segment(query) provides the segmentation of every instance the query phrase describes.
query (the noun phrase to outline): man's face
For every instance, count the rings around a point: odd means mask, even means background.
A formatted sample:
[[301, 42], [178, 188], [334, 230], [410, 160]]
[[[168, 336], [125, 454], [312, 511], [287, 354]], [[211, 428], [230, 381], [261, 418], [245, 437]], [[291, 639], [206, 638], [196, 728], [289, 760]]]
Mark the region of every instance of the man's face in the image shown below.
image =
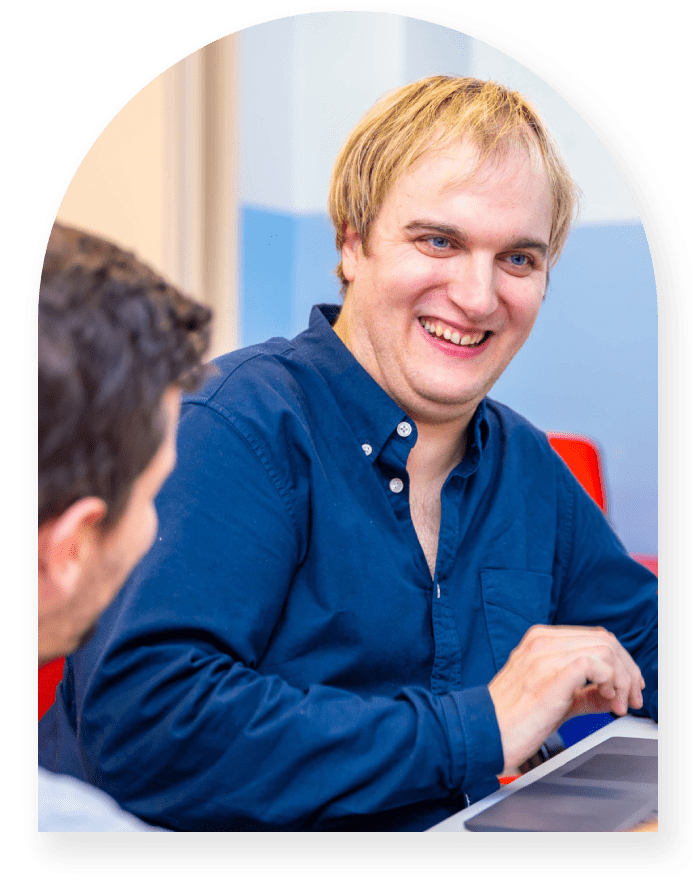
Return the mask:
[[[75, 650], [91, 635], [99, 617], [116, 595], [134, 567], [153, 544], [158, 525], [154, 501], [163, 483], [174, 467], [176, 458], [176, 431], [180, 407], [180, 390], [170, 387], [163, 396], [162, 411], [166, 425], [164, 437], [158, 450], [146, 468], [134, 482], [129, 500], [123, 514], [112, 528], [102, 533], [96, 527], [89, 536], [90, 544], [79, 581], [70, 599], [62, 604], [45, 622], [46, 643], [50, 640], [53, 655], [63, 655]], [[41, 629], [38, 643], [41, 649]]]
[[365, 369], [414, 420], [434, 423], [468, 418], [528, 337], [540, 308], [546, 286], [552, 203], [546, 171], [522, 147], [510, 148], [506, 156], [483, 166], [472, 178], [464, 181], [474, 166], [475, 152], [463, 142], [430, 153], [393, 184], [372, 227], [365, 254], [358, 234], [349, 229], [342, 252], [343, 268], [350, 285], [335, 330]]

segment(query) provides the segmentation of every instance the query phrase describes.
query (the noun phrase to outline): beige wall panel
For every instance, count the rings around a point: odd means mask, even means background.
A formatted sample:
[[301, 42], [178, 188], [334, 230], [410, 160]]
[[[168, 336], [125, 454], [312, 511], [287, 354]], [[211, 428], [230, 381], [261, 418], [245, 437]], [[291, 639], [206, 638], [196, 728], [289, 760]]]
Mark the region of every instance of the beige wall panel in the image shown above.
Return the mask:
[[180, 61], [139, 92], [114, 118], [87, 153], [69, 187], [58, 212], [58, 220], [103, 236], [132, 251], [173, 283], [212, 308], [215, 316], [211, 356], [232, 350], [237, 342], [237, 235], [236, 46], [233, 35], [212, 44]]
[[143, 260], [162, 273], [166, 273], [163, 221], [164, 182], [164, 84], [162, 75], [141, 91], [119, 112], [98, 138], [83, 160], [66, 193], [58, 213], [61, 221], [107, 237], [127, 249], [135, 250]]

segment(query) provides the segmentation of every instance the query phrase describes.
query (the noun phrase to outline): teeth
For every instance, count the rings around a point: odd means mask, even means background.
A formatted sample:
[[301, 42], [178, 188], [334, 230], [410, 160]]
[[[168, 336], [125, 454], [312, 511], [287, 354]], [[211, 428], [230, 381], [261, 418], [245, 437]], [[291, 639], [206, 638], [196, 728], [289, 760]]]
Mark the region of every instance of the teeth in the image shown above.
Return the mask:
[[446, 340], [458, 346], [470, 346], [478, 344], [484, 339], [485, 333], [482, 332], [461, 336], [459, 332], [455, 331], [436, 323], [433, 323], [427, 320], [421, 319], [420, 322], [423, 328], [430, 334], [437, 337], [442, 337]]

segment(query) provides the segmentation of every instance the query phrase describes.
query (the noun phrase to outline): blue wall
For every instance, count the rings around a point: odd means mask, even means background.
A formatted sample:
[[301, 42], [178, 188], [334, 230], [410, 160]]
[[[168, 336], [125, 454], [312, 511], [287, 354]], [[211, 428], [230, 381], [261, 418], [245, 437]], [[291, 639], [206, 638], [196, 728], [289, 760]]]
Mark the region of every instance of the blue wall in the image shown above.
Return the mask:
[[240, 318], [240, 342], [242, 346], [258, 343], [276, 335], [292, 338], [306, 327], [311, 308], [315, 303], [338, 302], [340, 285], [334, 272], [337, 262], [333, 228], [326, 214], [295, 215], [245, 206], [241, 211], [241, 286], [243, 291]]

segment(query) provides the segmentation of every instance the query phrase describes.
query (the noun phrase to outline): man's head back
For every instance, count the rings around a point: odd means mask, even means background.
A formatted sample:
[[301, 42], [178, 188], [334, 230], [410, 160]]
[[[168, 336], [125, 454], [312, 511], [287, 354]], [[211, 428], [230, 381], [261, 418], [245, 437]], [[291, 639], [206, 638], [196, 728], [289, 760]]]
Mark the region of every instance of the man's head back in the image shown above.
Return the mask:
[[[366, 249], [370, 229], [393, 183], [421, 157], [450, 142], [464, 140], [477, 150], [479, 167], [494, 158], [502, 158], [509, 146], [521, 145], [542, 161], [550, 183], [553, 203], [549, 261], [552, 266], [558, 258], [567, 238], [576, 209], [578, 191], [550, 133], [535, 109], [523, 96], [499, 84], [466, 77], [432, 76], [396, 90], [374, 105], [352, 132], [337, 158], [330, 188], [329, 207], [336, 234], [337, 249], [341, 251], [347, 228], [356, 230]], [[336, 270], [345, 291], [347, 283], [340, 264]]]
[[127, 252], [97, 237], [56, 224], [50, 238], [42, 275], [39, 302], [39, 649], [41, 660], [64, 652], [86, 632], [152, 540], [156, 522], [151, 501], [175, 460], [174, 438], [180, 389], [194, 389], [206, 372], [201, 360], [209, 344], [211, 311], [187, 298]]

